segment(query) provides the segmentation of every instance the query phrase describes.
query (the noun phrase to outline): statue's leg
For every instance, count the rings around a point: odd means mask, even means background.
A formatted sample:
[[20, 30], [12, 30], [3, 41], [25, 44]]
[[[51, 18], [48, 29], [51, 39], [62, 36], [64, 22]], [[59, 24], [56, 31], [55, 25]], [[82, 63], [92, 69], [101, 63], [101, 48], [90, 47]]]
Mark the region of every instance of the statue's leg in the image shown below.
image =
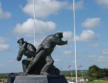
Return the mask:
[[54, 62], [51, 56], [51, 55], [47, 56], [46, 57], [46, 64], [44, 66], [41, 71], [41, 74], [48, 74], [47, 71], [53, 64]]
[[25, 59], [22, 61], [23, 72], [25, 72], [30, 62], [29, 60]]
[[41, 50], [30, 63], [28, 66], [27, 70], [26, 70], [25, 74], [29, 74], [29, 71], [30, 73], [32, 69], [35, 65], [40, 59], [43, 55], [44, 57], [45, 51], [46, 50]]

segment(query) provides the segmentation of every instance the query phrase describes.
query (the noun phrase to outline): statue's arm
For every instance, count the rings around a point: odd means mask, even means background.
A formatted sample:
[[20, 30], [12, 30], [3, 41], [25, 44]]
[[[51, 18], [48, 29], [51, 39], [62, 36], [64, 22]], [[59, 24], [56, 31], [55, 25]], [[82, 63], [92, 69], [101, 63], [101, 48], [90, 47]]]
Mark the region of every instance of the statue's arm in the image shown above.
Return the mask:
[[38, 46], [40, 47], [36, 50], [36, 54], [37, 54], [43, 49], [45, 49], [41, 46]]
[[24, 51], [26, 44], [22, 45], [19, 49], [18, 56], [17, 55], [17, 60], [20, 61], [21, 60], [24, 53]]
[[17, 58], [17, 61], [20, 61], [23, 55], [23, 51], [19, 50]]
[[56, 39], [55, 42], [57, 45], [64, 45], [68, 43], [67, 41], [63, 41], [62, 39]]

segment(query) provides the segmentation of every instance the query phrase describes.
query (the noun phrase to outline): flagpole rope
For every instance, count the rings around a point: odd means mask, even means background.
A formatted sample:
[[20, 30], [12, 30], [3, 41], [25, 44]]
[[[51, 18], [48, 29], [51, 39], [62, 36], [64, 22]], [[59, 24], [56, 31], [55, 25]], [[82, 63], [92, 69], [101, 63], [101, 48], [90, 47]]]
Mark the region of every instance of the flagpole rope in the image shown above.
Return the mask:
[[35, 0], [33, 0], [33, 12], [34, 16], [33, 14], [34, 22], [34, 26], [33, 30], [34, 42], [34, 47], [36, 43], [36, 28], [35, 30], [36, 26], [36, 17], [35, 6], [35, 2], [36, 4]]
[[76, 83], [78, 83], [78, 79], [77, 70], [77, 54], [76, 41], [77, 43], [76, 38], [76, 11], [75, 0], [73, 0], [73, 15], [74, 27], [74, 42], [75, 54], [75, 69], [76, 79]]

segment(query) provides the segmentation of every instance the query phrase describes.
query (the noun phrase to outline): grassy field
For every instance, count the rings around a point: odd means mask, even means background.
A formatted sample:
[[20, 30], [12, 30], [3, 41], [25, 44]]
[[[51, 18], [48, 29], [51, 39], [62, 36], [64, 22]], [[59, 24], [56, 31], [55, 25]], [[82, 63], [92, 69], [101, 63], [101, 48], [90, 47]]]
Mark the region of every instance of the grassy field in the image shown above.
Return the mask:
[[108, 80], [95, 80], [90, 82], [88, 83], [108, 83]]
[[[106, 79], [102, 80], [104, 79], [100, 79], [89, 82], [87, 83], [108, 83], [108, 78]], [[73, 79], [69, 77], [68, 77], [65, 78], [69, 81]], [[82, 78], [78, 77], [78, 80]], [[75, 80], [75, 77], [72, 78]]]

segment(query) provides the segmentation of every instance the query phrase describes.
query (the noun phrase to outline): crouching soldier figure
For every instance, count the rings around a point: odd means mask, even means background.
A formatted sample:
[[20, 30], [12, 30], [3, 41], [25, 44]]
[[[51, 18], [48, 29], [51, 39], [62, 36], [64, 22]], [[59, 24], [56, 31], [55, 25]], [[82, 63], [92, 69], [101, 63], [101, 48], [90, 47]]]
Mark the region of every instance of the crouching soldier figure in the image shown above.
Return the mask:
[[[57, 33], [47, 36], [40, 45], [38, 49], [37, 50], [36, 54], [37, 54], [33, 60], [29, 65], [27, 69], [25, 74], [27, 74], [31, 73], [32, 67], [34, 67], [34, 65], [35, 65], [40, 61], [46, 60], [45, 61], [45, 63], [40, 72], [40, 74], [48, 75], [49, 74], [48, 71], [52, 72], [51, 73], [55, 70], [53, 69], [57, 69], [53, 66], [53, 65], [54, 61], [51, 56], [51, 54], [53, 51], [56, 45], [63, 45], [67, 44], [67, 41], [63, 41], [62, 39], [63, 37], [63, 33], [61, 32], [57, 32]], [[52, 68], [53, 67], [54, 67], [54, 68], [50, 70], [50, 68]]]
[[19, 39], [17, 42], [19, 45], [19, 50], [18, 54], [17, 59], [19, 62], [21, 60], [23, 55], [27, 57], [27, 58], [22, 60], [22, 61], [23, 72], [25, 72], [29, 64], [35, 56], [36, 52], [36, 48], [31, 44], [26, 42], [26, 40], [25, 42], [23, 38]]

